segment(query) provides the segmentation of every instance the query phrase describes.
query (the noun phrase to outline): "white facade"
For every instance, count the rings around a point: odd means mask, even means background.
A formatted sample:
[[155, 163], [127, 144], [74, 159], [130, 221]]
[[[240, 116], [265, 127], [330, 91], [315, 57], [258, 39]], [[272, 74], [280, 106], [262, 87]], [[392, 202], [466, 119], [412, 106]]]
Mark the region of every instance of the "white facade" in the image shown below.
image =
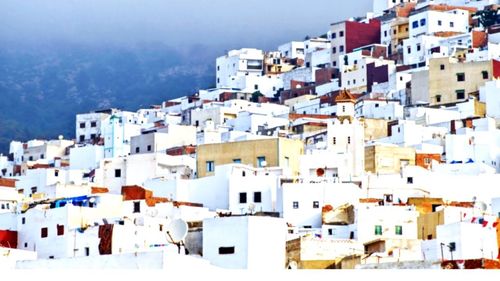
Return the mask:
[[467, 10], [455, 9], [456, 10], [444, 11], [440, 11], [430, 10], [410, 15], [409, 20], [409, 34], [410, 38], [419, 36], [420, 35], [431, 35], [437, 32], [454, 32], [467, 33], [469, 30], [469, 13]]
[[357, 231], [356, 236], [358, 241], [363, 242], [367, 242], [372, 240], [384, 238], [387, 239], [418, 239], [417, 221], [418, 213], [414, 206], [382, 206], [366, 204], [362, 204], [357, 208], [356, 217]]
[[292, 41], [287, 43], [286, 43], [278, 47], [278, 50], [284, 57], [292, 59], [296, 58], [300, 59], [304, 59], [305, 52], [304, 51], [305, 45], [303, 41]]
[[[457, 222], [452, 224], [438, 225], [437, 228], [437, 237], [436, 241], [437, 245], [443, 249], [443, 259], [448, 260], [453, 260], [478, 259], [482, 258], [491, 259], [496, 259], [498, 256], [498, 249], [496, 233], [496, 228], [489, 226], [483, 227], [483, 225], [478, 223], [462, 222]], [[455, 249], [454, 251], [450, 251], [450, 246], [454, 245]]]
[[105, 158], [115, 157], [128, 155], [130, 151], [130, 140], [132, 136], [140, 135], [141, 125], [145, 123], [141, 119], [138, 125], [137, 119], [132, 115], [128, 115], [121, 112], [119, 114], [113, 115], [107, 118], [103, 123], [102, 128], [102, 132], [104, 139], [104, 154]]
[[79, 143], [87, 142], [96, 141], [101, 137], [102, 131], [101, 133], [102, 124], [109, 115], [110, 114], [95, 112], [94, 113], [76, 114], [76, 124], [75, 129], [76, 127], [75, 135], [76, 141]]
[[500, 98], [498, 94], [500, 90], [500, 80], [487, 81], [484, 86], [480, 87], [479, 92], [480, 90], [480, 101], [485, 102], [486, 106], [486, 116], [497, 119], [500, 118]]
[[70, 169], [86, 169], [91, 170], [97, 168], [101, 160], [104, 159], [104, 147], [96, 145], [85, 145], [83, 146], [76, 146], [70, 149]]
[[364, 100], [360, 100], [356, 105], [356, 116], [361, 117], [376, 119], [380, 119], [395, 120], [404, 119], [404, 108], [399, 101], [389, 100], [374, 100], [366, 99]]
[[[328, 123], [327, 144], [328, 150], [338, 154], [347, 154], [347, 161], [346, 165], [350, 172], [350, 176], [354, 177], [361, 176], [364, 171], [364, 127], [362, 123], [356, 119], [353, 119], [351, 123], [346, 119], [342, 121], [336, 119]], [[354, 106], [350, 103], [344, 103], [348, 106], [352, 106], [352, 111], [354, 115]], [[342, 115], [338, 111], [336, 115]]]
[[225, 268], [232, 269], [269, 270], [281, 270], [285, 268], [286, 238], [286, 223], [280, 218], [249, 216], [242, 216], [240, 217], [226, 217], [207, 219], [203, 220], [203, 258], [209, 260], [213, 265]]

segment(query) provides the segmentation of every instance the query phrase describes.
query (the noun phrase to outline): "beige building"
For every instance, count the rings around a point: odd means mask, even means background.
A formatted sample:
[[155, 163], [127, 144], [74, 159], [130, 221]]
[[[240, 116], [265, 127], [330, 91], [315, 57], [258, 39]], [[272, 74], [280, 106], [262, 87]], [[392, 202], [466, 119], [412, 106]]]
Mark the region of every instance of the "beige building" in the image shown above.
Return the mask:
[[411, 100], [411, 104], [424, 103], [429, 103], [430, 106], [437, 105], [454, 103], [466, 100], [470, 95], [479, 91], [479, 87], [483, 86], [485, 82], [491, 80], [492, 76], [492, 61], [464, 62], [459, 62], [456, 58], [445, 58], [440, 58], [430, 59], [428, 69], [412, 73]]
[[405, 166], [411, 165], [415, 166], [415, 149], [410, 147], [402, 147], [390, 145], [375, 145], [371, 146], [365, 147], [365, 171], [375, 173], [385, 174], [394, 173], [399, 173], [401, 168]]
[[280, 167], [284, 168], [285, 173], [289, 173], [290, 175], [297, 176], [299, 172], [299, 156], [303, 154], [304, 150], [304, 145], [302, 141], [282, 138], [265, 139], [244, 141], [199, 145], [197, 149], [197, 173], [198, 177], [203, 177], [213, 175], [216, 165], [221, 165], [233, 163], [249, 164], [255, 167]]

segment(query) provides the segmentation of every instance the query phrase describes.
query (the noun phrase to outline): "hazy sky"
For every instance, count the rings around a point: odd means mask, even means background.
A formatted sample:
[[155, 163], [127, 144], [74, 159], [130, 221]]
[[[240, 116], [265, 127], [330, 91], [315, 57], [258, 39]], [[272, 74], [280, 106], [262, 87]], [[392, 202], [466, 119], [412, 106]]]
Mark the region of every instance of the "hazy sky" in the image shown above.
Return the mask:
[[0, 0], [0, 43], [6, 41], [24, 43], [33, 43], [57, 40], [92, 43], [134, 43], [148, 41], [161, 41], [173, 46], [197, 43], [229, 47], [242, 46], [268, 48], [285, 41], [302, 39], [307, 35], [319, 35], [326, 32], [330, 23], [353, 16], [361, 16], [371, 9], [371, 0], [315, 0], [309, 1], [297, 0], [81, 0]]

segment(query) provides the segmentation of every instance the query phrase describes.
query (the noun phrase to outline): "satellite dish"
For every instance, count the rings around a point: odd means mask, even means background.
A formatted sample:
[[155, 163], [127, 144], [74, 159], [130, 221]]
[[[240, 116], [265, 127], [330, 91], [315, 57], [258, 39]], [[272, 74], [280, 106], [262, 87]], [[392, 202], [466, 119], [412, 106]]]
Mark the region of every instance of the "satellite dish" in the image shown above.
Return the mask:
[[167, 235], [171, 243], [178, 243], [183, 240], [186, 236], [188, 232], [188, 226], [186, 222], [184, 220], [180, 219], [175, 219], [177, 220], [174, 220], [168, 225], [166, 229]]
[[477, 201], [474, 205], [474, 208], [476, 208], [483, 212], [486, 211], [487, 207], [487, 204], [481, 201]]

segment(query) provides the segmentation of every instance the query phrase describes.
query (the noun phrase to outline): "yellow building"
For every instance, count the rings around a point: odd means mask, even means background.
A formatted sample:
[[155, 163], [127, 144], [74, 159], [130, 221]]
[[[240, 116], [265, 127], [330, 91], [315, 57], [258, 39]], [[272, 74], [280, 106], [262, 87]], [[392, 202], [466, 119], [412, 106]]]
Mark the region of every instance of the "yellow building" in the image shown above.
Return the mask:
[[216, 165], [221, 165], [233, 163], [249, 164], [255, 167], [263, 167], [264, 161], [267, 167], [281, 167], [290, 172], [292, 176], [297, 176], [299, 172], [299, 156], [303, 154], [304, 150], [304, 145], [302, 141], [283, 138], [272, 138], [266, 139], [244, 141], [210, 144], [200, 145], [197, 149], [197, 173], [198, 177], [212, 176]]
[[440, 58], [430, 59], [428, 69], [412, 73], [411, 100], [412, 104], [423, 103], [429, 103], [430, 106], [454, 103], [467, 100], [470, 94], [477, 94], [479, 88], [492, 78], [492, 61], [461, 62], [454, 58]]
[[409, 38], [409, 19], [406, 17], [397, 17], [391, 24], [391, 52], [395, 54], [399, 52], [397, 51], [402, 48], [403, 44], [402, 41]]
[[365, 147], [365, 171], [375, 173], [385, 174], [394, 173], [399, 173], [402, 166], [415, 165], [415, 149], [410, 147], [403, 147], [388, 145], [375, 145], [371, 146]]

